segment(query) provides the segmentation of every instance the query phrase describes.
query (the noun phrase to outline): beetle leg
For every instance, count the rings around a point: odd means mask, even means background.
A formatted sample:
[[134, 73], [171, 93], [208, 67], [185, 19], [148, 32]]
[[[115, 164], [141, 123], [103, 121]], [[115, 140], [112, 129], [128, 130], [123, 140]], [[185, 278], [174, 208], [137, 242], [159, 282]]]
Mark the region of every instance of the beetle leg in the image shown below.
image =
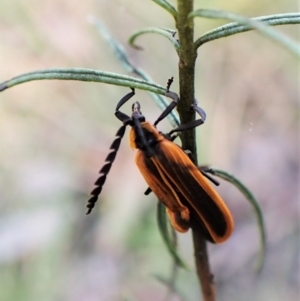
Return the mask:
[[204, 176], [214, 184], [214, 185], [219, 186], [220, 184], [220, 182], [215, 179], [208, 174], [209, 171], [205, 170], [206, 171], [201, 170], [201, 168], [199, 168], [200, 171], [203, 176]]
[[206, 114], [204, 110], [200, 107], [199, 108], [198, 103], [196, 99], [194, 99], [194, 103], [191, 107], [191, 109], [195, 111], [196, 113], [200, 115], [201, 118], [204, 122], [206, 119]]
[[196, 99], [195, 98], [194, 103], [191, 107], [196, 113], [200, 115], [201, 119], [198, 119], [186, 124], [181, 125], [174, 129], [169, 132], [168, 135], [170, 136], [174, 133], [181, 132], [187, 130], [192, 129], [203, 124], [206, 118], [206, 114], [204, 110], [202, 108], [198, 107]]
[[122, 122], [127, 125], [129, 125], [131, 122], [131, 117], [120, 111], [119, 110], [122, 105], [123, 105], [131, 98], [135, 95], [135, 91], [134, 88], [131, 88], [132, 92], [129, 93], [124, 96], [119, 102], [116, 107], [115, 116]]
[[[215, 179], [210, 175], [211, 174], [214, 175], [213, 169], [212, 169], [206, 165], [201, 165], [203, 166], [198, 166], [198, 168], [202, 175], [204, 176], [214, 184], [214, 185], [219, 186], [220, 184], [220, 182]], [[184, 150], [184, 151], [193, 162], [194, 160], [194, 159], [191, 152], [188, 150]], [[207, 173], [211, 173], [209, 174]]]
[[131, 122], [131, 117], [120, 111], [117, 111], [116, 110], [115, 115], [120, 121], [124, 123], [124, 125], [129, 125]]
[[154, 123], [154, 127], [155, 126], [167, 116], [176, 106], [178, 102], [179, 98], [177, 94], [175, 92], [169, 91], [171, 85], [173, 81], [173, 77], [169, 79], [167, 83], [166, 92], [165, 96], [169, 97], [170, 98], [173, 100], [166, 108], [157, 119]]
[[199, 126], [205, 122], [201, 119], [196, 119], [198, 120], [195, 120], [187, 124], [181, 125], [174, 129], [169, 132], [169, 133], [167, 134], [171, 136], [174, 133], [181, 132], [187, 130], [192, 129], [198, 126]]
[[[170, 132], [169, 135], [173, 134], [172, 133], [184, 131], [188, 129], [190, 129], [200, 125], [204, 122], [206, 118], [206, 114], [204, 110], [197, 105], [197, 101], [195, 98], [194, 103], [191, 107], [191, 109], [195, 111], [198, 115], [200, 115], [201, 119], [197, 120], [194, 121], [185, 125], [181, 125], [179, 126], [175, 129]], [[166, 108], [157, 119], [154, 123], [154, 126], [158, 126], [156, 125], [161, 121], [177, 106], [179, 99], [179, 97], [175, 92], [169, 91], [169, 89], [173, 81], [173, 78], [172, 78], [168, 80], [168, 81], [165, 95], [173, 100]]]
[[124, 105], [127, 101], [135, 95], [135, 89], [133, 88], [131, 88], [132, 92], [129, 93], [124, 96], [119, 102], [116, 107], [116, 111], [119, 111], [120, 107]]
[[149, 195], [152, 191], [152, 190], [149, 186], [144, 193], [144, 195]]
[[210, 176], [210, 174], [215, 175], [215, 173], [213, 169], [207, 166], [200, 166], [198, 167], [201, 173], [213, 183], [217, 186], [221, 185], [220, 184], [220, 182], [215, 179], [214, 178]]

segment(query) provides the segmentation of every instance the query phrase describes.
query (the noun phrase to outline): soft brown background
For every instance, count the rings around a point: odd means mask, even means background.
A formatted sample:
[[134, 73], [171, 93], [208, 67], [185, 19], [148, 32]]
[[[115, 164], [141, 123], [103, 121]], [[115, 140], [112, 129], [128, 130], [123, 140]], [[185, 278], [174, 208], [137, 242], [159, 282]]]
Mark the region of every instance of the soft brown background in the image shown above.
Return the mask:
[[[147, 197], [143, 195], [146, 186], [133, 161], [134, 154], [129, 148], [125, 137], [96, 209], [90, 216], [85, 216], [85, 205], [115, 134], [120, 125], [113, 115], [116, 103], [129, 89], [102, 84], [64, 81], [38, 81], [17, 86], [0, 94], [0, 300], [10, 301], [63, 300], [82, 301], [105, 300], [164, 300], [168, 290], [155, 276], [171, 276], [171, 260], [163, 244], [156, 225], [156, 198], [152, 195]], [[232, 238], [222, 245], [209, 245], [211, 263], [219, 300], [298, 300], [299, 296], [299, 90], [298, 61], [284, 49], [256, 33], [250, 32], [205, 44], [199, 52], [197, 67], [196, 96], [208, 115], [205, 125], [197, 130], [199, 161], [203, 164], [209, 163], [226, 170], [240, 178], [257, 196], [264, 214], [268, 238], [268, 250], [264, 270], [257, 276], [253, 269], [258, 258], [259, 238], [255, 217], [250, 206], [236, 189], [224, 182], [218, 189], [234, 215], [236, 228]], [[84, 67], [126, 74], [94, 27], [87, 20], [90, 15], [97, 16], [124, 46], [132, 61], [147, 72], [157, 83], [164, 85], [169, 77], [175, 76], [174, 91], [178, 88], [177, 57], [168, 40], [159, 36], [147, 35], [137, 40], [145, 51], [137, 51], [127, 46], [127, 40], [131, 33], [141, 28], [152, 26], [174, 28], [173, 19], [152, 1], [124, 0], [72, 1], [0, 0], [0, 82], [22, 73], [51, 67]], [[236, 1], [195, 1], [195, 8], [217, 8], [252, 16], [298, 11], [297, 0]], [[179, 236], [180, 252], [191, 268], [187, 271], [179, 271], [177, 286], [183, 300], [199, 300], [199, 290], [193, 266], [193, 252], [189, 233]], [[153, 122], [160, 111], [146, 93], [139, 90], [135, 98], [142, 103], [144, 115]], [[196, 19], [196, 37], [213, 28], [224, 23], [214, 20]], [[277, 27], [276, 29], [299, 40], [299, 25]], [[171, 127], [166, 121], [159, 128], [165, 132]], [[130, 113], [130, 103], [123, 110]], [[181, 300], [175, 296], [168, 300]]]

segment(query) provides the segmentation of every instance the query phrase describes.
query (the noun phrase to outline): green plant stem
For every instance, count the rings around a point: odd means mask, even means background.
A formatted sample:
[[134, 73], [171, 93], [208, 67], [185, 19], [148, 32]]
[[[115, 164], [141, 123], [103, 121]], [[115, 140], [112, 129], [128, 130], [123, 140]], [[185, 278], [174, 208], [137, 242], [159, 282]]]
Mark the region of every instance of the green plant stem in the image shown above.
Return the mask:
[[[188, 20], [188, 14], [193, 8], [193, 1], [189, 0], [178, 0], [178, 8], [177, 27], [180, 44], [179, 57], [179, 77], [180, 97], [180, 101], [177, 106], [181, 122], [183, 124], [187, 123], [195, 119], [195, 114], [188, 108], [193, 104], [194, 100], [195, 63], [197, 54], [193, 47], [194, 29], [194, 24], [192, 19]], [[196, 153], [195, 134], [195, 130], [185, 132], [182, 136], [182, 144], [184, 149], [189, 149], [194, 156]]]
[[[179, 75], [180, 97], [180, 101], [178, 105], [178, 110], [182, 125], [195, 119], [195, 113], [189, 110], [194, 101], [195, 63], [197, 55], [194, 45], [194, 23], [192, 18], [188, 18], [189, 13], [193, 11], [193, 0], [177, 0], [177, 20], [176, 24], [180, 43], [179, 56]], [[215, 293], [211, 278], [206, 242], [201, 232], [196, 227], [192, 227], [192, 234], [194, 246], [194, 252], [197, 274], [198, 274], [199, 284], [202, 290], [203, 300], [208, 301], [215, 301]], [[184, 131], [181, 136], [183, 148], [190, 150], [194, 158], [196, 158], [196, 145], [195, 130]], [[195, 159], [195, 164], [197, 164]]]

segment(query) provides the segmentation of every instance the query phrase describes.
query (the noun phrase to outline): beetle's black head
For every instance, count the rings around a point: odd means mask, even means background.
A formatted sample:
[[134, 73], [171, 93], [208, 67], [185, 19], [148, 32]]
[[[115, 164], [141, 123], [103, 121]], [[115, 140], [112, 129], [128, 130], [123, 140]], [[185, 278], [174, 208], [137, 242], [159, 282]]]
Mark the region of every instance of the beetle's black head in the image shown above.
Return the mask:
[[[140, 104], [139, 102], [135, 102], [132, 106], [132, 114], [131, 118], [132, 118], [131, 122], [132, 122], [131, 126], [132, 126], [134, 133], [134, 148], [137, 148], [145, 152], [146, 156], [149, 157], [153, 156], [153, 146], [157, 143], [155, 135], [150, 131], [146, 128], [149, 127], [149, 123], [147, 122], [146, 121], [140, 110]], [[151, 124], [151, 131], [153, 126]]]
[[145, 118], [142, 114], [140, 110], [141, 107], [139, 102], [135, 102], [134, 104], [133, 102], [132, 109], [132, 119], [138, 120], [140, 122], [145, 122]]

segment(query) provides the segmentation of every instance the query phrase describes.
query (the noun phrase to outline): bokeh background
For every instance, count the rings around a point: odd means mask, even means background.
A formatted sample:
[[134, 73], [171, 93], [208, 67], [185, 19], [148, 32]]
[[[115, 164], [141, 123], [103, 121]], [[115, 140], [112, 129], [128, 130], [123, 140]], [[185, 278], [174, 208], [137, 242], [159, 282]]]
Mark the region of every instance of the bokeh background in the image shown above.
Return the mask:
[[[190, 233], [179, 235], [179, 251], [190, 267], [189, 271], [179, 270], [176, 285], [179, 295], [168, 295], [168, 289], [158, 278], [169, 279], [172, 275], [172, 262], [160, 237], [156, 222], [156, 198], [152, 195], [147, 197], [143, 195], [146, 185], [134, 163], [134, 152], [129, 149], [126, 136], [94, 212], [89, 216], [85, 216], [85, 205], [120, 123], [114, 116], [115, 104], [129, 89], [104, 84], [64, 81], [36, 81], [17, 86], [0, 93], [0, 301], [67, 300], [77, 301], [112, 300], [197, 300], [201, 299], [193, 264], [193, 252]], [[228, 171], [243, 181], [257, 197], [263, 210], [267, 231], [267, 255], [264, 268], [258, 276], [254, 270], [259, 251], [259, 233], [251, 207], [235, 188], [224, 182], [218, 189], [231, 210], [235, 220], [236, 228], [232, 238], [222, 245], [209, 245], [210, 259], [219, 300], [299, 300], [300, 267], [299, 250], [299, 67], [297, 59], [284, 49], [254, 32], [249, 32], [206, 44], [199, 50], [196, 80], [196, 96], [208, 115], [206, 123], [197, 130], [199, 161]], [[146, 35], [137, 40], [145, 51], [137, 51], [127, 46], [127, 39], [135, 30], [150, 26], [174, 28], [173, 19], [152, 1], [126, 0], [88, 0], [84, 1], [64, 0], [0, 0], [0, 82], [22, 73], [52, 67], [84, 67], [126, 74], [94, 26], [88, 22], [89, 16], [94, 15], [104, 23], [115, 38], [123, 44], [132, 62], [145, 71], [158, 83], [164, 86], [168, 77], [175, 76], [173, 90], [178, 91], [177, 56], [169, 42], [160, 36]], [[195, 8], [217, 8], [252, 16], [299, 11], [296, 0], [256, 1], [215, 1], [195, 1]], [[153, 122], [160, 112], [146, 92], [138, 91], [135, 99], [142, 103], [144, 115]], [[196, 19], [196, 37], [224, 23], [216, 20]], [[299, 25], [277, 27], [276, 29], [299, 40]], [[162, 132], [171, 129], [167, 121], [160, 125]], [[129, 103], [123, 111], [131, 112]]]

